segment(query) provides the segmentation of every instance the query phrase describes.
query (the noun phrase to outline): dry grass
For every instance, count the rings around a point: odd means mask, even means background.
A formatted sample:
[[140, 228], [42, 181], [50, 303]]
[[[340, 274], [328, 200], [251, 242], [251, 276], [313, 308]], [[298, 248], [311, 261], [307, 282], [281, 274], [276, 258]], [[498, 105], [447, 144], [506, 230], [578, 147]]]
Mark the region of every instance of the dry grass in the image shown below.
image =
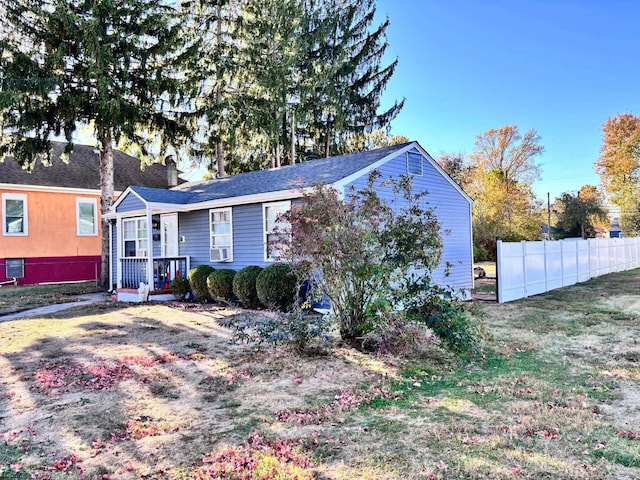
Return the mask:
[[5, 285], [0, 287], [0, 315], [11, 313], [47, 305], [78, 301], [77, 295], [85, 293], [92, 293], [96, 292], [96, 286], [95, 282], [82, 282], [78, 283], [72, 283], [48, 285], [9, 286]]
[[217, 320], [235, 313], [224, 309], [190, 310], [161, 305], [125, 307], [98, 305], [65, 312], [53, 318], [0, 323], [0, 470], [0, 478], [109, 479], [317, 478], [322, 479], [536, 478], [587, 479], [640, 478], [640, 336], [639, 307], [640, 271], [604, 277], [587, 284], [506, 305], [481, 305], [494, 340], [475, 358], [455, 359], [431, 346], [412, 358], [378, 357], [337, 345], [301, 358], [283, 349], [265, 351], [229, 342], [231, 332], [217, 325]]

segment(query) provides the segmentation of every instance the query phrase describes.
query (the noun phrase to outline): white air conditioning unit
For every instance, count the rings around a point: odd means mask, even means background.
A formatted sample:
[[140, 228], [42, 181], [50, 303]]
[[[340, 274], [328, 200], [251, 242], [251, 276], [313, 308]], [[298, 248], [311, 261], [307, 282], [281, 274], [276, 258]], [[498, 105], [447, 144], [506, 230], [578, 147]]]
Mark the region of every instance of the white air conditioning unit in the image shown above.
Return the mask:
[[212, 247], [210, 251], [210, 257], [211, 261], [215, 262], [219, 262], [230, 261], [231, 257], [230, 247]]

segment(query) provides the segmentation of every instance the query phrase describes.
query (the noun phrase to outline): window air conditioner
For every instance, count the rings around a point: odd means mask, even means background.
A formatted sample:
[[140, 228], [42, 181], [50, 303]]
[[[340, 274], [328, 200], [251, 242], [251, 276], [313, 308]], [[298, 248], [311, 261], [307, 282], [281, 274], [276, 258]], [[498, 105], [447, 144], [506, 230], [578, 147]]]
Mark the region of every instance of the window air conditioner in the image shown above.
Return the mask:
[[230, 247], [212, 247], [210, 252], [211, 256], [211, 261], [216, 262], [222, 262], [230, 260]]

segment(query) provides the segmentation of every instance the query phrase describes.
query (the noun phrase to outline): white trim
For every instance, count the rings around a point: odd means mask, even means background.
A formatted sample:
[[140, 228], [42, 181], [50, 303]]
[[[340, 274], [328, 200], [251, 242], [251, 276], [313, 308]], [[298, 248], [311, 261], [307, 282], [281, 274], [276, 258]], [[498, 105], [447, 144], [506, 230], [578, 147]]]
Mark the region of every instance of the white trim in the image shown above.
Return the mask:
[[144, 198], [143, 198], [130, 187], [127, 187], [125, 190], [112, 205], [109, 209], [115, 212], [117, 207], [121, 204], [124, 199], [129, 193], [133, 193], [142, 203], [146, 205], [147, 203]]
[[[20, 237], [24, 237], [28, 236], [28, 198], [26, 194], [7, 193], [3, 193], [2, 196], [2, 235], [5, 236]], [[6, 200], [21, 200], [23, 203], [23, 231], [18, 233], [11, 233], [6, 230]]]
[[273, 207], [286, 206], [288, 211], [291, 209], [292, 203], [289, 199], [288, 201], [284, 201], [267, 203], [262, 203], [262, 220], [263, 242], [263, 257], [264, 261], [272, 263], [276, 261], [276, 259], [268, 256], [268, 252], [267, 237], [268, 235], [266, 222], [267, 222], [266, 208]]
[[109, 262], [108, 266], [109, 272], [109, 277], [108, 290], [110, 291], [113, 286], [113, 259], [114, 261], [113, 254], [113, 224], [109, 221]]
[[121, 260], [123, 253], [123, 244], [122, 240], [123, 232], [123, 219], [117, 216], [116, 223], [116, 251], [117, 255], [116, 268], [116, 281], [117, 283], [116, 288], [122, 288], [122, 269]]
[[[161, 257], [168, 257], [179, 256], [179, 217], [177, 213], [170, 213], [166, 214], [160, 214], [160, 249]], [[165, 243], [165, 231], [163, 223], [163, 220], [169, 218], [174, 218], [176, 227], [175, 236], [174, 240], [178, 251], [177, 251], [176, 255], [168, 255], [166, 251], [164, 251]]]
[[[233, 226], [233, 209], [230, 207], [226, 208], [212, 209], [209, 210], [209, 226], [210, 254], [210, 262], [215, 263], [226, 263], [233, 262], [234, 243]], [[212, 229], [213, 223], [212, 217], [214, 213], [218, 213], [221, 212], [229, 212], [229, 223], [230, 233], [229, 258], [225, 260], [214, 260], [212, 257], [213, 245], [212, 238], [214, 234]], [[217, 236], [222, 234], [216, 234]]]
[[[214, 209], [249, 204], [275, 202], [299, 198], [304, 194], [312, 191], [314, 187], [307, 187], [301, 190], [289, 189], [263, 193], [229, 197], [203, 202], [182, 204], [146, 202], [144, 198], [128, 187], [113, 205], [109, 213], [104, 218], [116, 218], [116, 209], [129, 193], [135, 194], [149, 210], [155, 213], [186, 212], [209, 209]], [[434, 167], [443, 178], [471, 204], [475, 203], [462, 189], [417, 142], [411, 142], [404, 147], [393, 152], [364, 168], [333, 183], [332, 186], [339, 191], [344, 191], [346, 185], [378, 168], [393, 159], [413, 149], [417, 150], [430, 165]], [[140, 215], [140, 210], [117, 213], [118, 215], [135, 216]], [[179, 192], [182, 190], [174, 190]]]
[[[143, 201], [148, 209], [155, 213], [164, 213], [187, 212], [210, 209], [225, 208], [240, 205], [290, 200], [298, 198], [304, 194], [312, 191], [313, 187], [307, 187], [300, 191], [292, 189], [233, 197], [227, 197], [220, 199], [203, 202], [184, 204], [158, 203], [147, 202], [134, 192], [130, 191]], [[109, 213], [103, 216], [108, 219], [118, 216], [123, 218], [144, 215], [147, 210], [141, 210], [121, 212], [115, 212], [116, 205], [129, 193], [126, 191], [111, 208]]]
[[152, 227], [153, 219], [152, 211], [148, 211], [146, 216], [147, 238], [147, 272], [148, 276], [147, 280], [147, 284], [150, 290], [155, 290], [154, 279], [154, 271], [153, 264], [154, 266], [153, 238], [153, 231]]
[[389, 161], [412, 149], [418, 142], [412, 142], [404, 147], [389, 154], [377, 161], [360, 170], [337, 181], [333, 184], [334, 188], [343, 190], [348, 184], [365, 175], [366, 175], [375, 170]]
[[[80, 195], [93, 195], [100, 196], [101, 193], [99, 189], [92, 189], [68, 187], [45, 186], [37, 185], [20, 184], [4, 183], [0, 183], [0, 189], [40, 192], [55, 193], [66, 193]], [[122, 191], [115, 191], [113, 195], [121, 195]]]
[[[151, 222], [148, 218], [148, 216], [142, 215], [142, 216], [122, 218], [120, 223], [121, 227], [121, 230], [118, 236], [118, 242], [122, 245], [121, 256], [118, 258], [142, 258], [147, 259], [151, 258], [149, 253], [152, 248], [152, 245], [150, 237], [152, 237], [150, 227], [151, 229]], [[139, 251], [138, 246], [138, 242], [144, 238], [138, 236], [138, 221], [143, 221], [147, 219], [147, 238], [146, 236], [147, 244], [147, 255], [145, 256], [138, 255]], [[124, 233], [125, 233], [124, 223], [135, 221], [135, 227], [136, 235], [135, 239], [125, 239]], [[131, 257], [126, 257], [125, 243], [125, 241], [135, 241], [136, 256]]]
[[415, 148], [418, 152], [422, 154], [425, 160], [431, 164], [441, 175], [446, 180], [473, 206], [474, 200], [467, 194], [462, 189], [440, 166], [431, 156], [427, 151], [422, 148], [418, 142], [412, 142], [404, 147], [391, 153], [374, 163], [338, 181], [333, 184], [334, 188], [339, 190], [345, 188], [348, 184], [378, 168], [398, 156]]
[[[77, 236], [98, 236], [98, 221], [97, 198], [76, 197], [76, 232]], [[80, 233], [80, 203], [87, 203], [93, 205], [93, 233]]]

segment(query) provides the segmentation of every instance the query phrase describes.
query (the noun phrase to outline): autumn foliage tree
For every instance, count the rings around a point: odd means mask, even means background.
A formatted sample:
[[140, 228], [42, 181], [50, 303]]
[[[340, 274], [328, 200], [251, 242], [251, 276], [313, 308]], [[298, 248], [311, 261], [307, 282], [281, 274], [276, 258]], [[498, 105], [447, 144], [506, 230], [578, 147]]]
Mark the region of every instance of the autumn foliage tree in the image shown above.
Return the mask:
[[[298, 278], [312, 284], [317, 292], [328, 297], [343, 339], [356, 339], [373, 330], [378, 322], [384, 321], [389, 313], [418, 293], [418, 289], [410, 289], [409, 285], [416, 282], [429, 283], [430, 273], [440, 262], [442, 249], [440, 226], [434, 211], [424, 201], [425, 193], [413, 193], [411, 180], [407, 177], [397, 181], [381, 181], [379, 172], [372, 172], [364, 189], [348, 192], [343, 200], [339, 191], [327, 186], [318, 186], [302, 197], [300, 205], [294, 207], [284, 216], [290, 225], [290, 238], [281, 255], [291, 266]], [[378, 195], [378, 190], [385, 186], [393, 189], [397, 198], [396, 202], [388, 202]]]
[[556, 226], [554, 230], [554, 237], [559, 239], [570, 237], [594, 238], [596, 233], [596, 226], [601, 225], [605, 225], [609, 222], [608, 212], [604, 205], [604, 200], [602, 195], [595, 186], [589, 185], [584, 185], [577, 194], [566, 192], [561, 195], [554, 203], [554, 207], [557, 217]]
[[522, 136], [517, 126], [509, 125], [496, 129], [491, 129], [477, 136], [474, 150], [468, 157], [469, 164], [465, 167], [469, 173], [464, 185], [466, 190], [476, 201], [473, 212], [474, 246], [476, 257], [482, 258], [491, 257], [496, 238], [510, 241], [539, 239], [541, 233], [542, 215], [541, 204], [536, 198], [530, 184], [539, 177], [540, 168], [534, 159], [545, 150], [535, 130], [529, 130]]
[[630, 113], [625, 113], [609, 118], [602, 127], [603, 135], [602, 144], [596, 168], [602, 183], [613, 204], [617, 206], [620, 212], [620, 225], [625, 235], [635, 235], [640, 234], [640, 175], [640, 118]]

